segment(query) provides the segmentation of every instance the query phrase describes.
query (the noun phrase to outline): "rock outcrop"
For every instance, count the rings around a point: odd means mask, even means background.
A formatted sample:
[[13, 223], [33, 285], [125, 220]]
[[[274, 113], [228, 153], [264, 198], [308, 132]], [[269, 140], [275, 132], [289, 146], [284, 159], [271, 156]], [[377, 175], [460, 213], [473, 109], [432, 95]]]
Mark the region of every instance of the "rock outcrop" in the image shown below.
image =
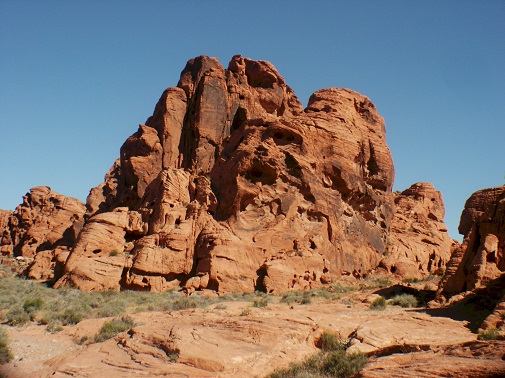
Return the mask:
[[9, 219], [13, 211], [4, 210], [0, 210], [0, 256], [12, 256], [12, 241], [9, 229]]
[[30, 264], [26, 273], [29, 278], [49, 280], [53, 279], [58, 262], [61, 271], [71, 246], [72, 247], [84, 222], [85, 205], [78, 200], [54, 192], [47, 186], [33, 188], [23, 198], [23, 203], [16, 208], [14, 212], [0, 212], [0, 228], [2, 235], [0, 246], [3, 256], [14, 256], [25, 261]]
[[431, 274], [440, 274], [445, 268], [451, 254], [451, 249], [458, 244], [448, 236], [448, 230], [444, 222], [445, 210], [441, 193], [434, 188], [431, 183], [417, 183], [400, 193], [394, 193], [395, 212], [386, 246], [385, 255], [380, 264], [389, 272], [396, 274], [402, 277], [417, 278]]
[[165, 90], [152, 115], [121, 147], [120, 157], [107, 174], [104, 183], [91, 191], [87, 201], [86, 223], [66, 264], [66, 273], [56, 286], [68, 283], [89, 290], [129, 288], [160, 291], [182, 286], [189, 292], [206, 288], [222, 292], [264, 290], [269, 292], [317, 286], [343, 274], [361, 277], [377, 267], [385, 249], [387, 235], [393, 215], [393, 163], [386, 143], [384, 122], [369, 99], [353, 91], [333, 88], [318, 91], [312, 95], [305, 110], [271, 63], [234, 56], [226, 70], [215, 58], [199, 57], [189, 61], [177, 86]]
[[462, 213], [459, 228], [459, 232], [465, 236], [462, 245], [454, 251], [448, 264], [446, 272], [441, 282], [438, 295], [440, 300], [447, 298], [459, 293], [475, 290], [486, 286], [492, 281], [502, 276], [505, 269], [505, 186], [476, 191], [468, 200]]
[[177, 86], [164, 91], [151, 116], [121, 147], [119, 157], [106, 175], [103, 183], [90, 191], [85, 208], [78, 201], [56, 196], [46, 187], [34, 188], [12, 215], [0, 213], [1, 253], [34, 260], [27, 276], [39, 279], [58, 279], [56, 287], [69, 284], [85, 290], [117, 290], [121, 288], [160, 291], [183, 287], [188, 293], [206, 289], [222, 292], [245, 292], [257, 290], [276, 292], [317, 287], [341, 276], [364, 277], [380, 267], [402, 277], [417, 277], [436, 272], [448, 260], [451, 244], [443, 223], [444, 209], [440, 193], [427, 183], [416, 184], [399, 195], [393, 195], [394, 166], [386, 141], [384, 121], [368, 98], [351, 90], [332, 88], [315, 91], [304, 110], [293, 92], [271, 63], [234, 56], [226, 69], [214, 58], [202, 56], [188, 61]]

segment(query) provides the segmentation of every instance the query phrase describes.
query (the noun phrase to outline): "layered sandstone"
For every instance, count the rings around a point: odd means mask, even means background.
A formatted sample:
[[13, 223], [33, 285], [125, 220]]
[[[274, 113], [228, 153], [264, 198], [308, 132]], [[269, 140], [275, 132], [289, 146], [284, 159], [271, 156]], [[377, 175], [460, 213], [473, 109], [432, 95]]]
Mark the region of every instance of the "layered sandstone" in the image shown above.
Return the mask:
[[207, 288], [219, 291], [281, 291], [319, 286], [342, 274], [361, 277], [377, 267], [382, 257], [393, 213], [392, 187], [394, 172], [391, 156], [386, 143], [384, 122], [368, 98], [350, 90], [332, 88], [313, 93], [305, 111], [292, 90], [271, 63], [234, 56], [226, 70], [215, 58], [199, 57], [189, 61], [177, 86], [165, 90], [152, 115], [121, 147], [120, 157], [107, 174], [104, 183], [91, 191], [87, 201], [86, 223], [67, 262], [65, 275], [57, 286], [69, 283], [88, 290], [129, 288], [160, 291], [183, 286], [190, 292]]
[[457, 245], [448, 234], [448, 230], [444, 222], [445, 210], [441, 193], [434, 188], [431, 183], [417, 183], [400, 193], [395, 193], [394, 204], [395, 211], [384, 255], [380, 265], [385, 268], [391, 273], [404, 277], [420, 278], [430, 274], [437, 274], [444, 270], [449, 259], [453, 245]]
[[473, 290], [485, 287], [502, 276], [505, 269], [505, 186], [480, 190], [472, 194], [466, 203], [460, 220], [459, 231], [465, 236], [462, 245], [454, 251], [447, 266], [447, 270], [439, 289], [439, 299], [447, 298], [459, 293]]

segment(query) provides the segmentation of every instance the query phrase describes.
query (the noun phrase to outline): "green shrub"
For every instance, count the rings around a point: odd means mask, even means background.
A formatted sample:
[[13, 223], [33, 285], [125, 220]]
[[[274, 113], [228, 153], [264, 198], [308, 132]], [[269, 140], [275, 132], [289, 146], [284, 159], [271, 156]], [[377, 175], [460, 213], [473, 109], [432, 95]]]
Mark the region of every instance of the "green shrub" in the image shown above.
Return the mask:
[[253, 302], [253, 307], [262, 308], [267, 307], [269, 302], [269, 300], [268, 296], [265, 295], [254, 299]]
[[296, 303], [304, 305], [312, 303], [312, 293], [308, 291], [302, 291], [304, 292], [296, 291], [291, 291], [293, 292], [288, 292], [283, 294], [280, 300], [281, 303], [285, 303], [289, 305], [293, 303]]
[[481, 340], [496, 340], [500, 337], [499, 332], [496, 328], [490, 328], [479, 332], [478, 339]]
[[380, 288], [387, 287], [392, 285], [392, 283], [389, 278], [390, 277], [374, 277], [372, 278], [366, 278], [364, 281], [364, 286], [370, 288]]
[[110, 339], [114, 337], [118, 334], [125, 331], [130, 329], [135, 326], [135, 323], [131, 317], [127, 316], [122, 316], [124, 317], [114, 319], [110, 321], [104, 323], [99, 332], [94, 336], [94, 342], [102, 342], [106, 340]]
[[9, 347], [9, 339], [5, 331], [1, 328], [0, 329], [0, 364], [5, 364], [9, 362], [13, 359], [13, 355]]
[[393, 305], [401, 306], [401, 307], [405, 308], [416, 307], [418, 306], [418, 302], [416, 297], [410, 294], [400, 294], [391, 298], [389, 302]]
[[348, 340], [344, 340], [339, 338], [335, 335], [326, 331], [321, 334], [315, 346], [324, 351], [328, 351], [347, 350]]
[[44, 301], [43, 299], [39, 297], [34, 297], [36, 298], [28, 298], [24, 300], [23, 307], [24, 311], [30, 314], [34, 313], [38, 310], [44, 305]]
[[248, 306], [244, 308], [239, 315], [242, 316], [247, 316], [249, 315], [251, 311], [251, 307]]
[[30, 321], [30, 317], [28, 313], [24, 311], [23, 307], [18, 306], [14, 306], [7, 312], [6, 316], [6, 320], [8, 324], [15, 326], [21, 326], [25, 324]]
[[418, 278], [412, 277], [410, 278], [404, 278], [402, 281], [402, 282], [407, 283], [418, 283], [420, 280]]
[[48, 326], [46, 327], [46, 331], [52, 334], [59, 332], [63, 330], [63, 327], [61, 323], [59, 322], [55, 322], [48, 324]]
[[345, 293], [355, 291], [357, 290], [357, 288], [353, 286], [348, 286], [340, 284], [333, 284], [332, 287], [335, 293]]
[[109, 256], [113, 257], [118, 256], [119, 253], [117, 249], [114, 249], [110, 251]]
[[386, 308], [387, 304], [386, 300], [385, 298], [381, 296], [382, 297], [377, 298], [371, 303], [370, 308], [372, 310], [383, 310]]
[[56, 318], [61, 321], [62, 325], [69, 325], [76, 324], [83, 320], [85, 316], [83, 312], [78, 308], [73, 307], [66, 309], [64, 312], [57, 315]]
[[113, 298], [110, 300], [104, 301], [97, 306], [96, 312], [99, 317], [109, 317], [118, 316], [124, 313], [126, 308], [126, 302], [120, 298]]
[[322, 350], [317, 354], [307, 358], [302, 362], [293, 363], [286, 369], [278, 369], [268, 376], [271, 378], [279, 378], [324, 377], [352, 377], [361, 370], [367, 361], [366, 355], [360, 352], [354, 353], [346, 353], [347, 341], [338, 339], [335, 335], [324, 332], [318, 341], [318, 345]]
[[192, 298], [188, 297], [182, 297], [180, 298], [175, 300], [172, 304], [173, 311], [174, 310], [183, 310], [197, 307], [197, 305], [196, 301]]

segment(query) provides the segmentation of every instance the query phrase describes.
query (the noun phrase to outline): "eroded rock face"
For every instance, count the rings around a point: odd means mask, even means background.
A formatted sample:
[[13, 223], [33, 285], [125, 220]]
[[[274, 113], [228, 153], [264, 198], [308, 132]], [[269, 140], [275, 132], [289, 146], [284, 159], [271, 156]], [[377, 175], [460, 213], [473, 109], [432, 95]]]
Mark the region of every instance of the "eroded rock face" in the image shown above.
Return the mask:
[[450, 257], [451, 249], [458, 244], [449, 237], [447, 228], [444, 222], [445, 210], [441, 193], [434, 188], [431, 183], [417, 183], [400, 193], [395, 193], [395, 215], [393, 219], [385, 255], [380, 265], [392, 273], [405, 277], [419, 278], [426, 275], [438, 273], [443, 270]]
[[[321, 285], [342, 274], [361, 276], [377, 267], [383, 253], [393, 212], [393, 197], [391, 191], [394, 175], [393, 163], [386, 143], [384, 122], [371, 102], [364, 96], [346, 89], [324, 89], [313, 94], [305, 110], [271, 63], [234, 56], [226, 71], [215, 58], [201, 57], [190, 60], [182, 73], [177, 87], [167, 89], [160, 99], [152, 116], [122, 145], [120, 157], [107, 174], [104, 183], [91, 191], [87, 201], [86, 223], [66, 264], [66, 273], [58, 285], [69, 282], [88, 291], [122, 287], [160, 291], [182, 286], [189, 292], [207, 288], [220, 291], [250, 291], [261, 289], [271, 292]], [[136, 226], [131, 226], [133, 216]]]
[[68, 255], [68, 250], [74, 243], [84, 221], [85, 205], [78, 200], [54, 192], [47, 186], [33, 188], [23, 198], [23, 203], [16, 208], [14, 212], [1, 212], [0, 217], [0, 229], [2, 233], [2, 238], [0, 243], [2, 254], [22, 258], [31, 263], [27, 272], [28, 278], [41, 279], [53, 279], [57, 263], [63, 263]]
[[[351, 90], [331, 88], [314, 92], [305, 111], [293, 92], [271, 63], [234, 56], [226, 69], [214, 58], [202, 56], [188, 61], [177, 87], [168, 88], [160, 98], [152, 116], [121, 147], [120, 157], [107, 173], [104, 183], [92, 190], [87, 200], [86, 223], [66, 264], [66, 273], [56, 286], [70, 283], [87, 291], [124, 288], [160, 291], [183, 286], [187, 292], [209, 289], [221, 292], [261, 290], [275, 292], [319, 286], [341, 275], [364, 276], [376, 268], [383, 259], [394, 210], [392, 188], [394, 176], [393, 162], [386, 142], [384, 121], [368, 98]], [[422, 225], [418, 243], [408, 248], [408, 255], [426, 274], [435, 269], [447, 258], [435, 251], [446, 247], [447, 239], [443, 235], [443, 206], [434, 189], [421, 188], [413, 201], [435, 196], [438, 202], [416, 211]], [[404, 252], [399, 246], [394, 259], [384, 263], [401, 267], [399, 256]]]
[[460, 233], [464, 234], [464, 239], [461, 247], [455, 250], [447, 266], [447, 270], [439, 289], [439, 298], [447, 298], [459, 293], [474, 290], [485, 286], [490, 282], [499, 278], [505, 270], [505, 186], [476, 191], [467, 201], [461, 217], [459, 228]]

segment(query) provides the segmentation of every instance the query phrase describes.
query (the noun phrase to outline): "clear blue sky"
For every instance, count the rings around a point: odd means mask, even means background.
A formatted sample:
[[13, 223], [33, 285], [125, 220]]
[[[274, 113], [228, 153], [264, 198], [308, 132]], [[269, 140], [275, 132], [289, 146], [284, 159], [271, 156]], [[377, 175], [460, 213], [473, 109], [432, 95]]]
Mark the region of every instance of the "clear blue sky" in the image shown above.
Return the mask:
[[446, 206], [446, 220], [452, 237], [459, 239], [457, 227], [464, 202], [474, 190], [505, 184], [505, 1], [296, 1], [109, 1], [105, 0], [51, 1], [0, 0], [0, 209], [14, 209], [31, 186], [48, 185], [57, 192], [85, 200], [90, 188], [99, 184], [119, 153], [120, 146], [151, 114], [163, 89], [176, 84], [187, 59], [203, 54], [218, 57], [225, 67], [234, 54], [272, 62], [305, 105], [311, 93], [321, 88], [346, 87], [368, 95], [386, 121], [388, 143], [392, 152], [396, 171], [395, 190], [402, 190], [419, 181], [430, 181], [442, 192]]

